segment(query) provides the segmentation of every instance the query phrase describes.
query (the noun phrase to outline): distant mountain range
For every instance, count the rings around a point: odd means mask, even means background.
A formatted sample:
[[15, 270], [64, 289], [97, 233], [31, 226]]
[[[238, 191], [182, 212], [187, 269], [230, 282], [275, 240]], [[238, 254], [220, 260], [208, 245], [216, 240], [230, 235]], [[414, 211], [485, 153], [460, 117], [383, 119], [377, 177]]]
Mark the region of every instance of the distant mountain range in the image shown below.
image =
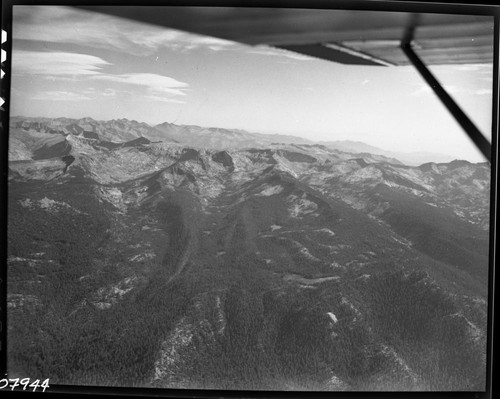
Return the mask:
[[480, 391], [485, 389], [486, 364], [490, 189], [490, 164], [460, 160], [409, 166], [365, 146], [340, 149], [287, 136], [269, 136], [237, 131], [165, 124], [153, 127], [134, 121], [40, 120], [13, 118], [9, 132], [8, 251], [9, 372], [13, 375], [46, 375], [56, 384], [209, 389], [359, 391]]
[[342, 151], [354, 153], [366, 153], [382, 155], [389, 158], [395, 158], [407, 165], [416, 166], [429, 162], [444, 163], [453, 161], [455, 158], [451, 156], [438, 153], [424, 152], [411, 152], [411, 153], [387, 151], [358, 141], [342, 140], [337, 141], [323, 142], [320, 143], [333, 148], [335, 148]]
[[392, 162], [415, 166], [429, 162], [449, 162], [456, 158], [438, 153], [419, 152], [405, 153], [388, 151], [357, 141], [343, 140], [323, 142], [315, 142], [301, 137], [288, 135], [251, 133], [238, 129], [208, 128], [192, 125], [177, 125], [166, 122], [152, 127], [145, 123], [125, 119], [106, 121], [96, 121], [91, 118], [74, 119], [62, 118], [49, 119], [51, 118], [13, 117], [10, 122], [11, 127], [36, 132], [81, 135], [88, 138], [98, 138], [105, 141], [114, 142], [122, 142], [144, 137], [151, 141], [159, 141], [183, 143], [198, 148], [236, 149], [249, 148], [266, 148], [274, 144], [318, 144], [345, 152], [360, 154], [367, 153], [391, 159]]

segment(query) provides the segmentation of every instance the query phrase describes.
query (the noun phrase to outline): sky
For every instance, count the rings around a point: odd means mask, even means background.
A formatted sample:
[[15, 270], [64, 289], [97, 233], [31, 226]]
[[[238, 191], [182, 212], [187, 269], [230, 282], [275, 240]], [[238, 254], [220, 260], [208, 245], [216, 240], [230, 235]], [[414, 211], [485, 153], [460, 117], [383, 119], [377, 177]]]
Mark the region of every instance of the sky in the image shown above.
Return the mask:
[[[129, 119], [155, 125], [163, 122], [240, 129], [262, 133], [292, 134], [318, 141], [351, 140], [364, 142], [389, 151], [410, 152], [436, 152], [475, 162], [486, 161], [412, 66], [392, 67], [342, 65], [264, 46], [250, 46], [67, 7], [51, 6], [14, 6], [11, 94], [11, 116], [90, 118], [98, 120]], [[492, 89], [493, 70], [491, 64], [435, 66], [431, 68], [436, 76], [487, 138], [491, 141]]]

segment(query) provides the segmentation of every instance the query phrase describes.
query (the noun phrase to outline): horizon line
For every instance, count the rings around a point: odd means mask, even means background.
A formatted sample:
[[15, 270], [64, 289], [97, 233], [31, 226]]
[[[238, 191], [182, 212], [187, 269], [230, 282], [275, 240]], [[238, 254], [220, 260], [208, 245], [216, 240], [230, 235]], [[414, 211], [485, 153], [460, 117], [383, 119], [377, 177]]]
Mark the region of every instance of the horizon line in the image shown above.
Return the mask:
[[[134, 119], [123, 118], [103, 119], [96, 119], [89, 116], [79, 117], [81, 118], [74, 117], [58, 116], [60, 117], [36, 116], [14, 115], [9, 117], [9, 129], [11, 118], [36, 119], [47, 119], [51, 120], [64, 119], [76, 120], [89, 119], [96, 122], [103, 122], [120, 121], [124, 120], [130, 122], [135, 122], [139, 124], [144, 124], [151, 128], [155, 129], [158, 126], [166, 123], [177, 126], [190, 126], [208, 129], [220, 129], [236, 131], [242, 131], [246, 133], [270, 136], [274, 135], [298, 138], [308, 141], [313, 144], [323, 145], [326, 143], [339, 143], [343, 142], [358, 143], [369, 146], [382, 151], [393, 154], [392, 156], [396, 157], [396, 154], [403, 155], [415, 155], [420, 154], [440, 156], [455, 158], [452, 160], [467, 160], [465, 159], [454, 155], [429, 151], [418, 151], [410, 152], [389, 150], [367, 143], [364, 141], [344, 139], [328, 140], [315, 140], [295, 134], [285, 133], [267, 132], [267, 133], [252, 131], [242, 128], [211, 126], [204, 126], [193, 124], [177, 124], [167, 121], [156, 124], [152, 124], [144, 121], [138, 121]], [[488, 161], [483, 161], [467, 161], [473, 163], [482, 163]], [[360, 154], [367, 151], [361, 151]]]

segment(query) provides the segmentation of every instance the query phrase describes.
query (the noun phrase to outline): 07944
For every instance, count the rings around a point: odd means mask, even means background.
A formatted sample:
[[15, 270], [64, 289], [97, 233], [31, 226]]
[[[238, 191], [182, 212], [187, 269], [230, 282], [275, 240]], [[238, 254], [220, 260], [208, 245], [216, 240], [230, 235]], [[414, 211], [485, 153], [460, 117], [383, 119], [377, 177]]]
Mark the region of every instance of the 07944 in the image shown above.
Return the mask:
[[26, 388], [31, 388], [34, 393], [38, 388], [43, 389], [42, 393], [49, 387], [49, 378], [45, 379], [41, 384], [39, 379], [35, 379], [32, 383], [30, 378], [25, 378], [19, 379], [21, 378], [7, 379], [5, 378], [0, 380], [0, 390], [5, 389], [9, 389], [13, 390], [17, 388], [19, 390], [21, 386], [23, 391], [28, 389]]

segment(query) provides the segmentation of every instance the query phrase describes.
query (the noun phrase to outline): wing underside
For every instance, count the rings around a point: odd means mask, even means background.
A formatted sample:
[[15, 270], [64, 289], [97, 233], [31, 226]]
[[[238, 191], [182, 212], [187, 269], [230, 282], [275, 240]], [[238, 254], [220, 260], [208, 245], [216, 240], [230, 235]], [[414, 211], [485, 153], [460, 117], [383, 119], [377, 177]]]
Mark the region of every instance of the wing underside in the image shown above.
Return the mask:
[[[151, 13], [151, 7], [115, 7], [98, 6], [85, 8], [100, 12], [153, 24], [252, 45], [267, 45], [331, 61], [347, 64], [374, 65], [409, 65], [408, 59], [401, 50], [399, 45], [414, 14], [405, 12], [290, 9], [275, 8], [157, 7]], [[449, 64], [493, 63], [493, 36], [494, 22], [492, 16], [455, 15], [422, 13], [419, 17], [413, 44], [420, 57], [426, 65]]]
[[100, 7], [83, 7], [90, 10], [189, 32], [233, 41], [250, 45], [265, 45], [324, 60], [353, 65], [399, 66], [412, 64], [418, 71], [474, 143], [481, 151], [487, 160], [491, 160], [491, 144], [435, 78], [427, 66], [449, 64], [478, 64], [493, 63], [494, 45], [494, 20], [493, 16], [475, 15], [349, 10], [320, 10], [273, 8], [205, 7], [151, 7]]

